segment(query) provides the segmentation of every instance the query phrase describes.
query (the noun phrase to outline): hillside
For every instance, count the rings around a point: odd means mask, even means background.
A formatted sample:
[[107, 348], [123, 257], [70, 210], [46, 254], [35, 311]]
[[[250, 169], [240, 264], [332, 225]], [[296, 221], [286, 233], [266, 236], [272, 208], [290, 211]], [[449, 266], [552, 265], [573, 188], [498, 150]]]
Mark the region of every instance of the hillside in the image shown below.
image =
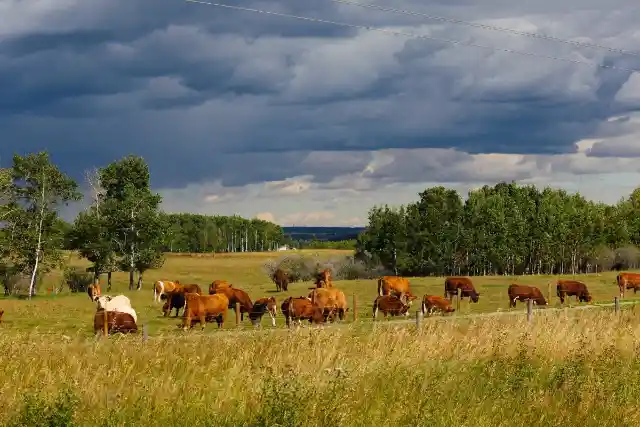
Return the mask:
[[355, 239], [359, 233], [365, 230], [365, 227], [282, 227], [285, 237], [295, 240], [310, 240], [335, 241]]

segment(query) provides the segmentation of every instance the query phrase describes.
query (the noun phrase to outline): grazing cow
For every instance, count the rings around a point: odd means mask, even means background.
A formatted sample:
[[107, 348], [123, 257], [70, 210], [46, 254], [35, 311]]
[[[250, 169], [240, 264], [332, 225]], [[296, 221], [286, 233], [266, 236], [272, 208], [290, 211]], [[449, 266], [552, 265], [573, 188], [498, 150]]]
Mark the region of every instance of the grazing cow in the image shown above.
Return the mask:
[[270, 297], [268, 298], [260, 298], [254, 302], [252, 310], [249, 314], [249, 318], [254, 326], [258, 326], [264, 314], [266, 313], [270, 314], [272, 326], [276, 326], [277, 303], [275, 297]]
[[90, 284], [87, 288], [87, 292], [89, 297], [92, 301], [96, 301], [97, 298], [101, 296], [101, 289], [99, 283], [94, 283], [96, 284]]
[[296, 322], [300, 325], [302, 320], [309, 320], [310, 323], [318, 324], [326, 322], [327, 317], [333, 313], [326, 314], [324, 309], [313, 303], [309, 298], [303, 297], [290, 297], [285, 300], [281, 306], [281, 310], [286, 319], [286, 323], [287, 327], [290, 327], [291, 321]]
[[209, 294], [211, 295], [215, 294], [217, 290], [223, 288], [228, 287], [232, 287], [232, 286], [228, 281], [224, 280], [215, 280], [210, 284], [209, 289]]
[[424, 295], [422, 303], [422, 313], [428, 315], [429, 315], [436, 311], [440, 311], [443, 313], [452, 313], [456, 310], [450, 305], [450, 301], [446, 298], [438, 296]]
[[288, 289], [288, 285], [290, 282], [289, 274], [280, 268], [277, 268], [273, 274], [272, 274], [271, 278], [276, 285], [277, 293], [283, 290], [286, 292]]
[[[108, 334], [117, 333], [137, 333], [138, 330], [135, 317], [128, 313], [116, 311], [107, 311]], [[94, 316], [94, 333], [97, 334], [104, 330], [104, 310], [97, 310]]]
[[620, 296], [624, 298], [625, 290], [628, 289], [633, 289], [635, 294], [640, 287], [640, 273], [636, 273], [622, 272], [617, 275], [616, 279], [620, 292]]
[[154, 294], [154, 303], [160, 302], [160, 298], [162, 294], [169, 292], [173, 292], [180, 283], [181, 282], [177, 281], [156, 281], [153, 286]]
[[184, 293], [176, 293], [171, 295], [170, 299], [166, 294], [162, 296], [161, 295], [161, 299], [165, 299], [167, 300], [163, 306], [162, 310], [165, 316], [169, 315], [170, 316], [172, 309], [176, 308], [176, 313], [175, 317], [178, 317], [180, 309], [184, 308], [185, 304], [185, 298]]
[[137, 315], [135, 311], [132, 307], [129, 298], [124, 295], [118, 295], [114, 297], [107, 295], [103, 295], [96, 299], [97, 306], [97, 310], [117, 311], [118, 312], [131, 314], [131, 315], [137, 324]]
[[586, 285], [582, 282], [573, 280], [567, 280], [561, 279], [557, 281], [556, 287], [557, 289], [557, 295], [563, 305], [566, 297], [565, 296], [576, 296], [576, 302], [586, 302], [588, 303], [592, 301], [592, 297], [589, 292]]
[[523, 302], [529, 299], [533, 300], [536, 305], [546, 306], [548, 304], [542, 293], [539, 288], [531, 286], [513, 284], [508, 287], [509, 305], [511, 307], [516, 307], [516, 301], [519, 300]]
[[406, 294], [401, 294], [400, 296], [392, 295], [388, 295], [378, 296], [375, 300], [373, 306], [373, 318], [377, 318], [378, 311], [382, 311], [385, 318], [389, 315], [394, 316], [402, 315], [407, 316], [409, 315], [408, 311], [410, 307], [410, 303]]
[[398, 296], [405, 295], [407, 303], [411, 306], [412, 302], [418, 298], [411, 293], [409, 281], [408, 279], [396, 276], [384, 276], [378, 279], [378, 296], [393, 295]]
[[[198, 321], [204, 330], [206, 322], [215, 319], [219, 328], [222, 328], [226, 317], [229, 303], [228, 299], [224, 294], [204, 295], [200, 295], [193, 293], [185, 293], [186, 305], [183, 316], [183, 328], [185, 331], [192, 326]], [[192, 319], [196, 321], [194, 323]]]
[[329, 288], [318, 288], [311, 291], [308, 297], [312, 302], [325, 310], [325, 314], [330, 313], [335, 311], [340, 320], [344, 320], [345, 315], [348, 310], [347, 301], [344, 293], [336, 288], [333, 287]]
[[252, 310], [253, 304], [248, 294], [244, 291], [240, 289], [229, 286], [221, 286], [214, 288], [213, 294], [210, 287], [210, 295], [223, 293], [228, 299], [230, 304], [227, 308], [235, 310], [235, 303], [240, 303], [241, 320], [244, 320], [244, 313], [250, 313]]
[[334, 285], [332, 285], [331, 276], [331, 272], [328, 268], [317, 273], [315, 282], [316, 288], [330, 288]]
[[461, 299], [469, 296], [471, 302], [477, 303], [479, 300], [479, 294], [476, 290], [470, 278], [466, 277], [447, 277], [445, 280], [445, 292], [444, 297], [450, 300], [453, 295], [460, 295]]

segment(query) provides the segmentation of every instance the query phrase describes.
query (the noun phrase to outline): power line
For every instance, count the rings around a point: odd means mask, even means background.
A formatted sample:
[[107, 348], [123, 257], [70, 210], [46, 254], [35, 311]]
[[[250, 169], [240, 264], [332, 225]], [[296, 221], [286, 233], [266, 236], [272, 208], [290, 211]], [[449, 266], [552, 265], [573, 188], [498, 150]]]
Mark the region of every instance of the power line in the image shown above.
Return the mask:
[[564, 39], [544, 34], [514, 30], [509, 28], [477, 23], [461, 20], [426, 14], [424, 13], [385, 7], [379, 5], [364, 3], [348, 0], [328, 0], [332, 2], [344, 4], [365, 8], [380, 10], [380, 11], [422, 17], [431, 20], [463, 25], [488, 30], [504, 32], [523, 36], [541, 39], [563, 43], [581, 47], [597, 48], [616, 53], [633, 56], [640, 57], [640, 52], [631, 51], [595, 44]]
[[407, 32], [386, 29], [362, 25], [352, 24], [326, 20], [268, 11], [263, 10], [197, 0], [183, 0], [186, 2], [195, 3], [224, 8], [289, 18], [312, 22], [325, 23], [345, 27], [361, 29], [380, 32], [393, 35], [441, 42], [485, 49], [495, 51], [517, 54], [522, 56], [535, 57], [543, 59], [548, 59], [583, 65], [588, 65], [603, 68], [634, 73], [640, 73], [640, 70], [601, 64], [589, 61], [583, 61], [533, 53], [529, 52], [489, 46], [455, 40], [434, 37]]

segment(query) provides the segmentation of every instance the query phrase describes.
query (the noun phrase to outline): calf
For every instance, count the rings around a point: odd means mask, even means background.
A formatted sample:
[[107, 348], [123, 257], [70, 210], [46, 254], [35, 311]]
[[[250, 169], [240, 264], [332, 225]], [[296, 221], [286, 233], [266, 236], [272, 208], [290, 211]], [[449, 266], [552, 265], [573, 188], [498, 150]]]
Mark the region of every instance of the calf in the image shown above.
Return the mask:
[[312, 302], [309, 298], [301, 297], [290, 297], [285, 300], [281, 306], [282, 312], [286, 319], [287, 328], [291, 326], [291, 321], [297, 322], [300, 326], [302, 320], [309, 320], [310, 323], [318, 324], [326, 322], [327, 317], [331, 315], [332, 313], [325, 314], [325, 310]]
[[536, 305], [546, 306], [548, 304], [541, 291], [537, 287], [522, 285], [513, 284], [508, 287], [509, 305], [511, 307], [516, 307], [516, 301], [519, 300], [523, 302], [529, 299], [533, 300]]
[[[114, 311], [107, 311], [108, 334], [117, 333], [137, 333], [138, 330], [135, 318], [129, 313]], [[104, 310], [97, 310], [94, 316], [94, 333], [97, 334], [104, 330]]]
[[183, 293], [177, 293], [172, 295], [170, 299], [165, 295], [161, 296], [161, 299], [165, 299], [167, 300], [163, 306], [163, 312], [165, 316], [169, 315], [170, 316], [172, 309], [176, 308], [176, 313], [175, 317], [178, 317], [180, 309], [185, 308], [185, 297]]
[[101, 294], [101, 289], [99, 283], [94, 283], [96, 284], [90, 284], [87, 288], [87, 292], [89, 297], [92, 301], [96, 301], [99, 296], [100, 298]]
[[440, 296], [424, 295], [422, 303], [422, 313], [428, 315], [429, 315], [436, 311], [440, 311], [443, 313], [452, 313], [456, 311], [450, 304], [449, 300]]
[[258, 326], [264, 314], [266, 313], [270, 314], [272, 326], [276, 326], [277, 303], [275, 297], [270, 297], [268, 298], [261, 298], [255, 301], [253, 304], [252, 310], [249, 314], [249, 318], [254, 326]]
[[211, 287], [209, 291], [210, 295], [217, 294], [224, 294], [227, 298], [229, 300], [229, 304], [228, 308], [235, 311], [236, 307], [236, 303], [240, 303], [240, 308], [241, 320], [244, 320], [244, 313], [250, 313], [252, 310], [253, 304], [248, 294], [244, 290], [232, 287], [233, 286], [219, 286], [213, 288], [213, 293]]
[[563, 305], [566, 297], [565, 296], [576, 296], [576, 302], [586, 302], [588, 303], [592, 301], [592, 297], [589, 292], [586, 285], [582, 282], [573, 280], [565, 280], [561, 279], [557, 281], [557, 295]]
[[272, 275], [271, 278], [276, 285], [277, 292], [284, 290], [285, 292], [288, 290], [288, 286], [290, 279], [288, 273], [278, 267]]
[[378, 311], [381, 311], [386, 319], [388, 314], [392, 316], [396, 316], [401, 315], [408, 316], [408, 312], [410, 305], [408, 302], [406, 294], [401, 294], [399, 297], [395, 295], [388, 295], [378, 296], [375, 300], [373, 306], [373, 318], [377, 318]]
[[640, 287], [640, 274], [636, 273], [622, 272], [617, 275], [616, 279], [619, 289], [621, 297], [624, 297], [625, 291], [627, 289], [633, 289], [635, 294]]
[[223, 294], [205, 295], [200, 295], [192, 293], [185, 293], [186, 305], [183, 316], [183, 327], [184, 331], [193, 326], [192, 318], [196, 318], [199, 322], [203, 330], [205, 327], [206, 321], [215, 318], [219, 328], [222, 328], [225, 320], [228, 308], [229, 302], [228, 298]]
[[479, 294], [476, 290], [470, 278], [466, 277], [449, 277], [445, 279], [445, 290], [444, 297], [450, 300], [453, 295], [459, 295], [461, 299], [469, 296], [471, 302], [477, 303], [479, 300]]

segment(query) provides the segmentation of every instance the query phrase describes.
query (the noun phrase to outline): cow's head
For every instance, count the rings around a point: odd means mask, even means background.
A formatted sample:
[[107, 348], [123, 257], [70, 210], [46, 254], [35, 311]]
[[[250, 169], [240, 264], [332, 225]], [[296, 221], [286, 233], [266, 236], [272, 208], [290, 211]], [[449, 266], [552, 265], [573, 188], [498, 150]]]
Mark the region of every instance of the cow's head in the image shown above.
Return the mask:
[[472, 291], [470, 298], [473, 303], [478, 303], [480, 294], [477, 292], [476, 291]]
[[104, 309], [106, 305], [110, 300], [111, 302], [112, 297], [108, 295], [102, 295], [104, 296], [100, 296], [94, 297], [94, 300], [97, 304], [98, 309]]
[[540, 306], [544, 306], [548, 305], [548, 303], [544, 297], [542, 296], [539, 297], [534, 299], [535, 304]]
[[586, 292], [580, 296], [579, 299], [581, 302], [585, 302], [590, 303], [593, 301], [593, 297], [587, 292]]

